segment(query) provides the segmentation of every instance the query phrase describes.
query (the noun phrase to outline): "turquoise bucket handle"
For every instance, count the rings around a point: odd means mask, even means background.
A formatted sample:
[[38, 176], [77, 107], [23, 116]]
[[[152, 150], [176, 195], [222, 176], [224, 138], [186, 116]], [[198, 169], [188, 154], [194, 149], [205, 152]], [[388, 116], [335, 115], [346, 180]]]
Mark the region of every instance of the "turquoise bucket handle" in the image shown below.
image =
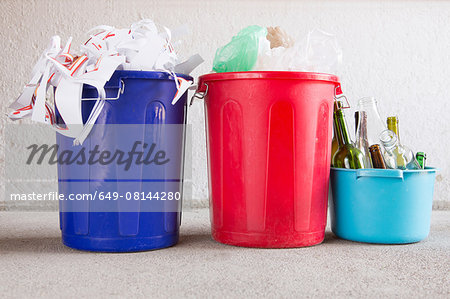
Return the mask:
[[358, 180], [361, 177], [372, 177], [391, 178], [397, 178], [403, 180], [403, 170], [395, 169], [369, 169], [365, 168], [367, 169], [357, 169], [356, 172], [356, 176]]

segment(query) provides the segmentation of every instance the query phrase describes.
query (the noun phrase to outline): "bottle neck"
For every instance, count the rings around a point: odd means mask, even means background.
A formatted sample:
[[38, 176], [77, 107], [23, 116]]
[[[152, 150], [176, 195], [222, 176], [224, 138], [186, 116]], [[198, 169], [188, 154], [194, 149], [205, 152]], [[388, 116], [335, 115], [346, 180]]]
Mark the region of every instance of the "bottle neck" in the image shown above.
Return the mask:
[[397, 135], [397, 139], [400, 139], [399, 136], [398, 122], [398, 118], [394, 116], [395, 117], [388, 117], [387, 120], [387, 128], [392, 131]]
[[380, 126], [380, 128], [384, 127], [385, 128], [386, 126], [382, 119], [381, 119], [378, 108], [376, 99], [373, 97], [365, 97], [367, 98], [362, 98], [358, 100], [358, 110], [361, 111], [365, 111], [367, 115], [367, 118], [370, 119], [369, 122], [375, 125]]
[[335, 121], [336, 127], [338, 131], [338, 135], [337, 138], [339, 147], [349, 144], [351, 144], [349, 135], [346, 124], [344, 115], [342, 110], [338, 110], [335, 114]]
[[355, 113], [355, 119], [356, 125], [355, 123], [356, 129], [356, 138], [357, 140], [361, 139], [365, 141], [367, 141], [367, 115], [365, 111], [358, 111], [356, 112]]
[[355, 119], [355, 132], [356, 136], [358, 136], [358, 132], [360, 129], [360, 118], [361, 112], [359, 111], [355, 111], [354, 117]]
[[359, 110], [364, 111], [368, 111], [372, 110], [378, 112], [377, 106], [377, 102], [375, 98], [373, 97], [366, 97], [358, 100], [358, 102]]
[[374, 168], [379, 168], [386, 169], [386, 166], [382, 157], [380, 148], [378, 144], [375, 144], [371, 146], [370, 145], [369, 150], [372, 159], [372, 163]]
[[386, 150], [386, 151], [391, 152], [396, 148], [398, 147], [398, 139], [396, 134], [392, 131], [388, 129], [389, 130], [384, 130], [380, 135], [380, 140]]
[[334, 107], [333, 112], [334, 118], [334, 127], [333, 125], [334, 134], [333, 139], [337, 140], [339, 135], [339, 127], [337, 123], [336, 112], [342, 108], [342, 103], [343, 102], [335, 100], [337, 101], [334, 101]]
[[418, 162], [421, 168], [423, 169], [425, 168], [426, 154], [423, 152], [417, 152], [416, 155], [416, 159]]

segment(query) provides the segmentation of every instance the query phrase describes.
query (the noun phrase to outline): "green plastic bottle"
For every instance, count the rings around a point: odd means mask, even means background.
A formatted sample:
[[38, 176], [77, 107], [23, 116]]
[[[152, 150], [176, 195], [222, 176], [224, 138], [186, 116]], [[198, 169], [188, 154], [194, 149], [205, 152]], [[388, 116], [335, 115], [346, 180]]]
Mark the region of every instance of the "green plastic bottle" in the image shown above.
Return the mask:
[[364, 161], [364, 156], [362, 152], [358, 149], [352, 145], [349, 134], [347, 129], [347, 125], [345, 119], [342, 109], [338, 109], [334, 114], [334, 124], [336, 129], [337, 135], [338, 149], [333, 158], [332, 162], [333, 167], [340, 168], [354, 169], [365, 168]]

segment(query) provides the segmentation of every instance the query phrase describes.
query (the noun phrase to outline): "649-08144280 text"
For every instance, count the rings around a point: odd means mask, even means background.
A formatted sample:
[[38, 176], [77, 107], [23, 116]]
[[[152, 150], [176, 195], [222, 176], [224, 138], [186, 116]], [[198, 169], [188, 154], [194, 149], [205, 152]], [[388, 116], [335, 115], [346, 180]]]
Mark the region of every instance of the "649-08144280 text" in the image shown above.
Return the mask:
[[181, 198], [181, 193], [179, 192], [126, 192], [122, 194], [118, 192], [110, 192], [96, 191], [93, 193], [76, 193], [64, 194], [52, 191], [47, 193], [38, 193], [34, 192], [30, 193], [16, 193], [10, 194], [10, 200], [15, 201], [52, 201], [57, 200], [62, 201], [66, 200], [73, 201], [93, 201], [97, 200], [102, 201], [113, 201], [120, 200], [135, 201], [139, 200], [144, 201], [179, 201]]

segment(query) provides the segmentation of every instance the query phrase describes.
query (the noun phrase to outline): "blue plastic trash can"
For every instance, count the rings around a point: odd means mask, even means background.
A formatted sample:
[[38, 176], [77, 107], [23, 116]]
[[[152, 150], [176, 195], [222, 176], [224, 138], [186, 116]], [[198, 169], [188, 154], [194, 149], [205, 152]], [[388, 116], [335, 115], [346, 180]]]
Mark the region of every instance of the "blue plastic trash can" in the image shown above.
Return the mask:
[[[66, 246], [82, 250], [108, 252], [128, 252], [150, 250], [168, 247], [177, 243], [181, 218], [181, 197], [183, 189], [183, 168], [185, 129], [187, 105], [187, 93], [183, 95], [175, 105], [170, 104], [177, 91], [173, 77], [163, 72], [129, 71], [116, 71], [105, 86], [107, 100], [91, 132], [82, 146], [73, 146], [73, 139], [57, 134], [57, 142], [60, 154], [65, 150], [89, 152], [95, 150], [102, 152], [106, 150], [114, 154], [122, 152], [126, 155], [134, 142], [143, 154], [141, 163], [134, 162], [125, 169], [128, 163], [74, 163], [70, 164], [58, 163], [59, 194], [64, 194], [66, 199], [60, 202], [60, 224], [63, 242]], [[86, 121], [98, 97], [96, 89], [85, 84], [83, 91], [82, 112], [84, 121]], [[157, 149], [163, 149], [169, 162], [165, 164], [143, 163], [145, 157], [150, 151], [153, 144], [153, 158]], [[78, 200], [66, 200], [69, 196], [79, 196]], [[186, 79], [193, 80], [188, 75], [176, 74]], [[81, 200], [87, 193], [91, 198]], [[133, 158], [139, 158], [136, 153]]]
[[332, 192], [332, 196], [330, 200], [330, 209], [331, 227], [334, 234], [341, 238], [354, 241], [372, 243], [397, 244], [418, 242], [426, 238], [429, 234], [435, 176], [437, 170], [429, 167], [424, 170], [371, 169], [351, 169], [331, 168], [330, 180]]

